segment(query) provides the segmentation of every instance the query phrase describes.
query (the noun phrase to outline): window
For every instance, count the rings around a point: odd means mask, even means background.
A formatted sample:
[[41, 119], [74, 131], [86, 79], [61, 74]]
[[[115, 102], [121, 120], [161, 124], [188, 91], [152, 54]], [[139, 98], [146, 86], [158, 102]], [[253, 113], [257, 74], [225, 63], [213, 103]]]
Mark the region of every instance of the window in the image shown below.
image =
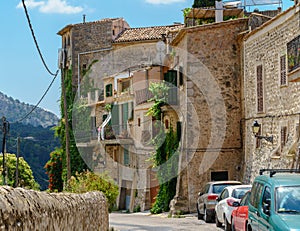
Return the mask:
[[105, 88], [106, 96], [107, 97], [111, 97], [112, 95], [112, 84], [107, 84]]
[[141, 119], [139, 117], [138, 119], [138, 127], [140, 127], [141, 123]]
[[167, 118], [165, 121], [165, 128], [168, 129], [169, 129], [169, 120]]
[[262, 200], [262, 204], [263, 206], [270, 205], [271, 199], [271, 191], [269, 187], [265, 187], [265, 188]]
[[263, 94], [264, 94], [263, 89], [263, 72], [262, 65], [258, 65], [260, 66], [257, 66], [257, 73], [256, 71], [257, 79], [257, 112], [263, 112], [264, 108], [264, 104], [263, 99], [264, 101]]
[[228, 180], [228, 171], [220, 171], [216, 172], [211, 172], [211, 181], [215, 181]]
[[298, 36], [288, 43], [287, 42], [287, 47], [288, 65], [288, 71], [291, 72], [294, 70], [295, 70], [300, 67], [300, 51], [299, 53], [300, 47], [300, 35]]
[[281, 127], [281, 135], [280, 133], [281, 139], [281, 153], [283, 149], [283, 148], [285, 145], [287, 141], [287, 127], [285, 126], [283, 127]]
[[287, 85], [287, 81], [286, 66], [286, 55], [284, 55], [280, 57], [280, 84], [281, 86], [285, 86]]
[[251, 190], [251, 194], [250, 201], [251, 205], [252, 205], [256, 208], [258, 208], [259, 201], [261, 197], [259, 196], [262, 194], [263, 186], [262, 184], [255, 182], [253, 185], [253, 186]]
[[124, 147], [124, 166], [128, 166], [129, 164], [129, 154], [128, 147]]

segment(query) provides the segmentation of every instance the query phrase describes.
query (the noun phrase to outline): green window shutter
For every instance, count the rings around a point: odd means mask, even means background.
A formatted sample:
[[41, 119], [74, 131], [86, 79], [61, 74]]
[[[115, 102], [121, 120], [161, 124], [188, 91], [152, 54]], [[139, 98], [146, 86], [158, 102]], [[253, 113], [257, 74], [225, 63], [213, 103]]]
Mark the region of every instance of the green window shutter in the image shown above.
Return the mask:
[[105, 88], [106, 96], [107, 97], [111, 97], [112, 95], [112, 84], [107, 84]]
[[173, 70], [169, 70], [168, 72], [164, 74], [164, 79], [169, 87], [167, 103], [171, 105], [177, 105], [178, 103], [178, 99], [177, 82], [177, 71]]
[[130, 161], [129, 160], [129, 155], [128, 146], [124, 146], [124, 158], [123, 162], [124, 160], [124, 165], [127, 166], [128, 166]]
[[122, 123], [122, 127], [123, 129], [127, 129], [128, 113], [128, 103], [124, 103], [126, 104], [122, 104], [122, 119], [123, 117]]
[[115, 104], [117, 105], [113, 105], [112, 108], [111, 123], [113, 130], [115, 135], [119, 135], [120, 130], [119, 117], [119, 105]]

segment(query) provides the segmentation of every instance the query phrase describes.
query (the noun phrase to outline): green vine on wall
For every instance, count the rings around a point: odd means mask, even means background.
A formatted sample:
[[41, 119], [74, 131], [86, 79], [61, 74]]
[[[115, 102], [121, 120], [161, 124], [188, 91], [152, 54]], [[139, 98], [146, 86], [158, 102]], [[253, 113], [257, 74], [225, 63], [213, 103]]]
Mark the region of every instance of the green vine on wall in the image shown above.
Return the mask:
[[172, 127], [171, 126], [169, 130], [165, 135], [165, 131], [163, 127], [159, 126], [162, 114], [162, 108], [166, 103], [167, 95], [169, 87], [163, 82], [158, 83], [151, 83], [149, 89], [153, 93], [153, 98], [149, 100], [154, 103], [149, 109], [147, 115], [152, 116], [159, 122], [154, 126], [158, 126], [159, 130], [158, 134], [153, 140], [154, 145], [156, 150], [151, 159], [153, 160], [154, 166], [158, 168], [157, 177], [159, 184], [159, 191], [154, 204], [150, 212], [156, 214], [165, 211], [169, 211], [169, 204], [175, 195], [176, 191], [177, 178], [178, 168], [178, 156], [179, 154], [177, 150], [179, 143], [177, 136]]

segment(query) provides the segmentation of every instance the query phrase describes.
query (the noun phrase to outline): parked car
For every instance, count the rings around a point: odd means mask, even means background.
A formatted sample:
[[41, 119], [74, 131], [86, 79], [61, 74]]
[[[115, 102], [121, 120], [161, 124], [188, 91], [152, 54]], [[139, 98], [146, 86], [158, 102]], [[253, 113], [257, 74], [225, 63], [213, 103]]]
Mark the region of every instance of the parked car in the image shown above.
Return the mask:
[[248, 206], [250, 199], [251, 191], [248, 191], [241, 200], [240, 202], [234, 202], [233, 205], [236, 208], [232, 211], [231, 220], [231, 226], [233, 231], [245, 231], [247, 230], [248, 218]]
[[223, 189], [228, 186], [233, 185], [241, 185], [242, 183], [238, 181], [216, 181], [214, 182], [209, 182], [207, 183], [202, 191], [198, 193], [197, 205], [197, 209], [198, 219], [202, 219], [203, 218], [206, 222], [210, 222], [214, 221], [215, 211], [215, 206], [217, 203], [217, 199]]
[[[262, 231], [266, 230], [277, 231], [300, 231], [300, 170], [287, 170], [265, 169], [260, 171], [260, 175], [255, 178], [251, 192], [248, 214], [248, 220], [247, 231]], [[269, 172], [269, 174], [264, 174], [265, 172]]]
[[231, 216], [232, 212], [235, 208], [234, 206], [234, 202], [239, 202], [241, 199], [245, 194], [245, 193], [251, 189], [251, 185], [237, 185], [233, 186], [228, 186], [223, 189], [220, 195], [217, 200], [218, 202], [215, 207], [215, 215], [216, 227], [221, 227], [224, 223], [225, 227], [225, 231], [230, 231], [231, 229]]

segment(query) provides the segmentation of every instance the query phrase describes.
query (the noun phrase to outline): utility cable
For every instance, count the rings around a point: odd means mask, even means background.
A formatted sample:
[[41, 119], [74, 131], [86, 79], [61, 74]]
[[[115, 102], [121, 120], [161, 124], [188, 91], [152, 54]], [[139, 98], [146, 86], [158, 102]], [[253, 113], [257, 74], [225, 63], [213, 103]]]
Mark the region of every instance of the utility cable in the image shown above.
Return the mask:
[[25, 4], [25, 0], [22, 0], [24, 10], [25, 10], [26, 17], [28, 22], [34, 42], [37, 49], [40, 57], [44, 66], [49, 73], [51, 75], [56, 77], [56, 73], [51, 72], [46, 63], [44, 59], [38, 44], [33, 28], [31, 22], [27, 9], [27, 8]]
[[56, 73], [51, 72], [46, 63], [40, 49], [34, 32], [29, 15], [25, 4], [25, 0], [22, 0], [23, 7], [25, 12], [28, 24], [30, 28], [33, 39], [37, 50], [44, 66], [50, 75], [54, 76], [50, 84], [40, 99], [34, 107], [26, 114], [20, 119], [15, 122], [20, 122], [26, 119], [38, 106], [44, 98], [50, 89], [54, 82], [57, 76], [58, 76], [59, 70], [56, 71]]
[[44, 98], [50, 89], [54, 82], [59, 72], [59, 71], [58, 69], [55, 75], [50, 84], [40, 99], [37, 103], [31, 110], [30, 112], [29, 112], [20, 119], [17, 121], [15, 122], [20, 122], [26, 119], [38, 106]]

